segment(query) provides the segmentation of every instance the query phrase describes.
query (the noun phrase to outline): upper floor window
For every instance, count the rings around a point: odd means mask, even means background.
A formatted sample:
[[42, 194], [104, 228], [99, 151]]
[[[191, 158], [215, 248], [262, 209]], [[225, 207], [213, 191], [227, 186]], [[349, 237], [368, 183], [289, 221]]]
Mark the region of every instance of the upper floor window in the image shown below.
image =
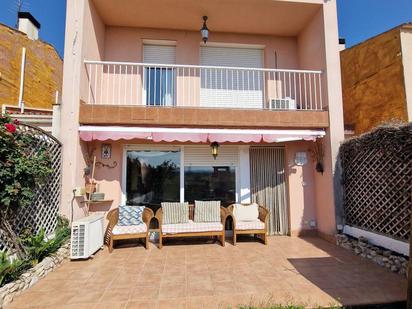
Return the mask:
[[171, 106], [175, 105], [176, 74], [175, 70], [176, 69], [161, 65], [168, 64], [175, 64], [176, 54], [176, 50], [175, 46], [165, 45], [144, 44], [143, 55], [144, 63], [153, 64], [153, 66], [149, 65], [144, 68], [144, 85], [145, 101], [146, 105], [155, 106]]

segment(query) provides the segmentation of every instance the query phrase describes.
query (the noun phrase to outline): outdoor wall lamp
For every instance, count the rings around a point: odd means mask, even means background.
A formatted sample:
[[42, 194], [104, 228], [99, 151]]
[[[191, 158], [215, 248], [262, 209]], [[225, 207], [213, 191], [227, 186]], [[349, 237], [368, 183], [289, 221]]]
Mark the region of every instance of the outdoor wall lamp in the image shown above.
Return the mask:
[[218, 152], [219, 144], [217, 142], [213, 142], [212, 144], [211, 142], [210, 148], [211, 146], [211, 151], [212, 155], [216, 161], [217, 155], [218, 157]]
[[204, 44], [208, 41], [209, 34], [209, 30], [206, 23], [208, 18], [207, 16], [203, 16], [203, 26], [200, 30]]

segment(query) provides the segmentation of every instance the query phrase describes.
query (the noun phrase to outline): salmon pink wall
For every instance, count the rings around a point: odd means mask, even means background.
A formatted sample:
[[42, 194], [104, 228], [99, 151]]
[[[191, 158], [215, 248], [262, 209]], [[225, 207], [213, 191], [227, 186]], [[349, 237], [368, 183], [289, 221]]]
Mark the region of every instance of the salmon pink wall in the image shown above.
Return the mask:
[[[303, 232], [311, 229], [310, 224], [311, 219], [317, 221], [315, 197], [314, 165], [308, 151], [312, 146], [312, 142], [293, 142], [284, 144], [286, 151], [286, 155], [285, 170], [287, 181], [288, 196], [290, 212], [290, 229], [293, 235], [299, 235]], [[116, 168], [102, 167], [97, 165], [95, 172], [95, 178], [99, 187], [99, 191], [105, 193], [105, 199], [113, 200], [113, 202], [95, 205], [91, 206], [90, 211], [106, 213], [110, 209], [118, 207], [121, 202], [121, 189], [123, 158], [123, 150], [125, 145], [139, 144], [143, 141], [124, 141], [108, 142], [112, 147], [112, 155], [111, 159], [101, 159], [101, 147], [102, 143], [97, 141], [90, 143], [90, 147], [95, 149], [94, 154], [98, 162], [110, 165], [117, 163]], [[306, 152], [308, 160], [307, 164], [303, 166], [297, 166], [294, 161], [296, 152]]]
[[[143, 28], [133, 28], [117, 27], [107, 26], [105, 36], [105, 51], [104, 56], [107, 61], [143, 62], [143, 44], [144, 40], [169, 40], [176, 42], [176, 64], [198, 65], [199, 63], [201, 40], [200, 33], [191, 31], [167, 30]], [[275, 68], [275, 50], [277, 54], [278, 68], [293, 69], [298, 69], [297, 42], [295, 37], [278, 37], [266, 35], [256, 35], [225, 33], [214, 33], [211, 31], [209, 42], [214, 43], [246, 44], [264, 46], [264, 65], [268, 68]]]

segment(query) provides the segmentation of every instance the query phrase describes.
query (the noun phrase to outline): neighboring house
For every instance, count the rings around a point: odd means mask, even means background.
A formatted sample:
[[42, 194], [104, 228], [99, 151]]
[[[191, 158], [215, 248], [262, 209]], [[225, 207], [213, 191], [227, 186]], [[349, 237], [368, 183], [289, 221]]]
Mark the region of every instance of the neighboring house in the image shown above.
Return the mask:
[[[120, 3], [116, 1], [68, 0], [63, 88], [61, 132], [63, 147], [63, 176], [62, 213], [70, 217], [73, 189], [85, 186], [84, 168], [91, 167], [94, 155], [97, 161], [94, 177], [108, 202], [90, 205], [90, 211], [106, 211], [122, 203], [146, 205], [155, 209], [164, 201], [221, 200], [223, 205], [239, 202], [257, 201], [271, 210], [270, 233], [298, 235], [318, 233], [329, 240], [336, 231], [334, 192], [334, 172], [339, 143], [344, 139], [336, 1], [312, 0], [283, 1], [263, 0], [207, 1], [185, 0], [162, 1], [134, 0]], [[316, 147], [315, 139], [323, 143], [323, 174], [317, 172], [311, 154]], [[74, 201], [73, 215], [76, 219], [87, 213], [86, 204], [79, 198]], [[208, 16], [209, 37], [205, 44], [199, 30], [203, 24], [203, 14]], [[211, 156], [212, 146], [218, 146], [218, 157]]]
[[404, 24], [342, 51], [341, 56], [342, 85], [343, 97], [344, 121], [348, 136], [364, 133], [383, 123], [394, 120], [399, 120], [407, 122], [412, 121], [412, 24]]
[[63, 68], [63, 62], [53, 46], [38, 39], [38, 33], [40, 28], [40, 24], [30, 13], [24, 12], [19, 12], [19, 30], [0, 24], [0, 107], [3, 113], [7, 112], [12, 114], [16, 117], [25, 122], [39, 126], [44, 129], [50, 131], [52, 123], [52, 106], [56, 101], [56, 92], [61, 92]]

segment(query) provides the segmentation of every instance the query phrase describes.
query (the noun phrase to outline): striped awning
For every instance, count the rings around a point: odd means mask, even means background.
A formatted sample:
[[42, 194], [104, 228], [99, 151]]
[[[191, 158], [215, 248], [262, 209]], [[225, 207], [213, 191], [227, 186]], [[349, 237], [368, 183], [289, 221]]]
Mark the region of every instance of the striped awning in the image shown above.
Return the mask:
[[154, 142], [179, 142], [210, 143], [215, 142], [222, 143], [226, 142], [235, 143], [259, 143], [263, 142], [268, 143], [286, 142], [290, 141], [307, 140], [315, 141], [317, 138], [321, 138], [326, 135], [324, 130], [293, 130], [281, 129], [277, 130], [253, 129], [225, 129], [203, 128], [173, 128], [151, 127], [132, 127], [110, 126], [80, 126], [79, 131], [80, 140], [86, 141], [99, 140], [99, 141], [114, 140], [125, 140], [140, 139], [151, 140]]

